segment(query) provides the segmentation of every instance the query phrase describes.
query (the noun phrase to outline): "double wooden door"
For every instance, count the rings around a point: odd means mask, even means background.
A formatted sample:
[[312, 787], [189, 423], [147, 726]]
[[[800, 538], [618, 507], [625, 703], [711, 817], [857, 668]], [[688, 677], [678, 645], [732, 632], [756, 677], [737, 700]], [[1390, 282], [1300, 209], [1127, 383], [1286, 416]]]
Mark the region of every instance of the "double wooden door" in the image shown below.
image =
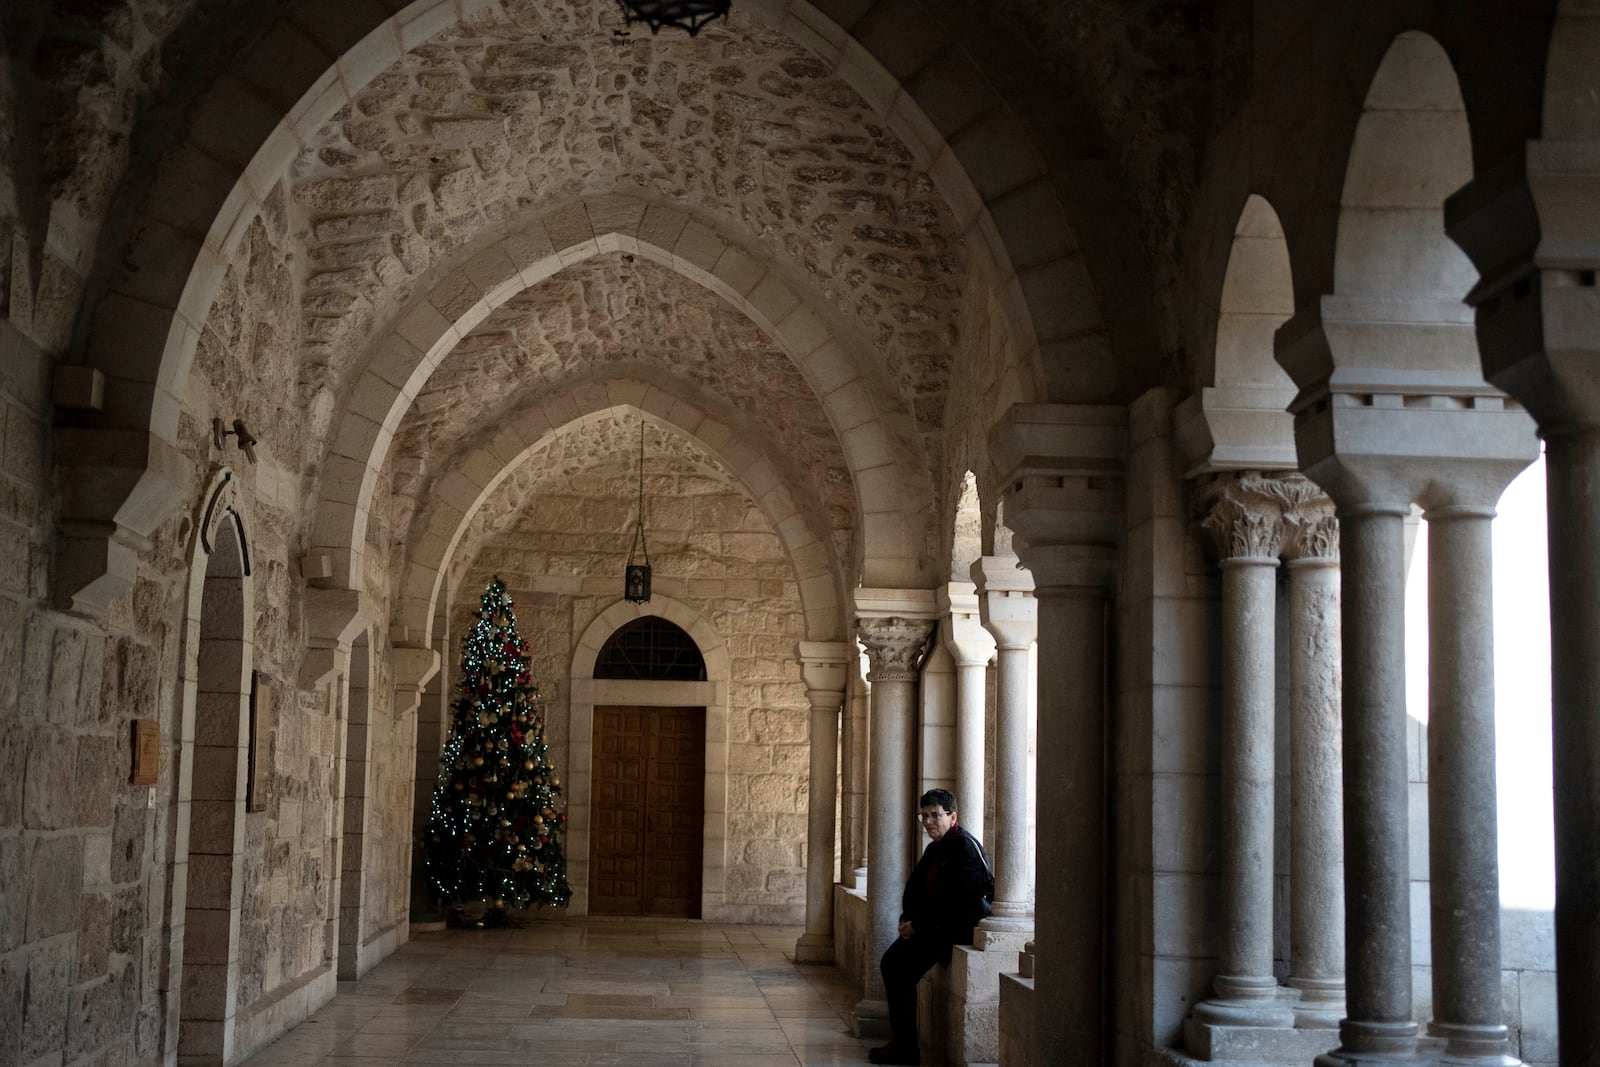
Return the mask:
[[700, 917], [703, 845], [705, 758], [705, 713], [703, 708], [600, 706], [594, 711], [591, 855], [589, 904], [592, 915]]

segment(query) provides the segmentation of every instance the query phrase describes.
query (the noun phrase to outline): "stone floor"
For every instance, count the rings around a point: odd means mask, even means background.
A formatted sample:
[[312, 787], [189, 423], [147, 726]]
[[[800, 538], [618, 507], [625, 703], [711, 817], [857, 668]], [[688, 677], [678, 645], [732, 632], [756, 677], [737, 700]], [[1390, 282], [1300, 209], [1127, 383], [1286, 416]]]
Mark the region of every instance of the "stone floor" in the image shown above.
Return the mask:
[[722, 926], [686, 921], [566, 919], [530, 922], [521, 929], [459, 930], [418, 935], [357, 983], [340, 982], [335, 1000], [248, 1061], [248, 1067], [311, 1067], [315, 1065], [448, 1065], [452, 1067], [658, 1065], [749, 1067], [865, 1063], [869, 1042], [850, 1037], [845, 1017], [859, 995], [833, 966], [795, 965], [791, 958], [799, 927]]

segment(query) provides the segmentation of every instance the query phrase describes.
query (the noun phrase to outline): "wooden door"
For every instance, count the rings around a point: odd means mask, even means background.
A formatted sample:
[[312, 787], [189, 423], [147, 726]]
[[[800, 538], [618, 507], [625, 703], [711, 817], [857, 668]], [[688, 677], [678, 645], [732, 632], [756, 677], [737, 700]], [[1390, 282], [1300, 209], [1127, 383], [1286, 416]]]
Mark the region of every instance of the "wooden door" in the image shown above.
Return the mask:
[[699, 917], [703, 855], [705, 713], [703, 708], [602, 706], [595, 709], [589, 912], [598, 915]]

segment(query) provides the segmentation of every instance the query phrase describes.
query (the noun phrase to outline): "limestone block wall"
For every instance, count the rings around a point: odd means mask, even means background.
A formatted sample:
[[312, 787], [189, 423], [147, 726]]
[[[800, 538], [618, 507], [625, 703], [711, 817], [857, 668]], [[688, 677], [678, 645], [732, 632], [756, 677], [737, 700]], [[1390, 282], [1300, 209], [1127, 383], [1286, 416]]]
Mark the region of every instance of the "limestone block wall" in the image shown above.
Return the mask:
[[246, 816], [240, 944], [241, 972], [236, 1006], [243, 1011], [267, 994], [324, 968], [329, 948], [326, 934], [329, 882], [335, 872], [333, 844], [338, 817], [336, 773], [328, 754], [334, 751], [336, 722], [325, 698], [319, 693], [289, 690], [272, 698], [291, 703], [279, 709], [268, 756], [272, 768], [265, 812]]
[[[703, 916], [717, 921], [795, 923], [804, 918], [809, 709], [796, 658], [797, 642], [806, 635], [798, 585], [777, 535], [748, 496], [692, 467], [650, 471], [647, 511], [654, 594], [675, 599], [701, 614], [724, 640], [729, 654], [725, 905], [720, 914]], [[575, 641], [601, 612], [621, 599], [621, 575], [632, 533], [629, 521], [636, 484], [626, 471], [612, 467], [557, 479], [457, 573], [451, 632], [465, 635], [485, 583], [495, 574], [505, 580], [515, 600], [518, 623], [533, 648], [533, 673], [546, 705], [547, 740], [564, 782], [571, 777], [570, 674]], [[459, 640], [450, 655], [459, 658]]]
[[377, 659], [369, 729], [372, 775], [368, 785], [362, 942], [367, 944], [395, 931], [409, 916], [411, 873], [411, 833], [417, 727], [415, 710], [401, 707], [395, 693], [389, 661], [380, 655]]

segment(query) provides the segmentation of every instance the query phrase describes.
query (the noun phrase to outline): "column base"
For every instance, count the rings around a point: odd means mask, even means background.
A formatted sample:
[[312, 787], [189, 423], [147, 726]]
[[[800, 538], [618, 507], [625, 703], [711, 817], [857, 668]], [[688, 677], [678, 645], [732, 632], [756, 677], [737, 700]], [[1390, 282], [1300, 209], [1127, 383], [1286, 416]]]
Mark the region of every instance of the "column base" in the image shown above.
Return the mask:
[[1317, 1057], [1314, 1067], [1417, 1067], [1421, 1064], [1435, 1064], [1442, 1050], [1442, 1042], [1435, 1040], [1419, 1040], [1417, 1023], [1388, 1023], [1345, 1019], [1340, 1024], [1340, 1047]]
[[1486, 1067], [1514, 1067], [1522, 1062], [1509, 1054], [1508, 1031], [1504, 1025], [1476, 1025], [1443, 1023], [1435, 1021], [1428, 1025], [1428, 1039], [1443, 1042], [1445, 1051], [1439, 1062], [1443, 1065], [1482, 1065]]
[[835, 959], [834, 941], [831, 934], [816, 934], [806, 933], [797, 940], [794, 956], [795, 963], [833, 963]]
[[1010, 914], [1002, 912], [997, 904], [995, 913], [981, 920], [974, 935], [974, 947], [982, 947], [976, 940], [987, 932], [1010, 935], [1024, 935], [1025, 939], [1032, 936], [1034, 929], [1034, 918], [1031, 909], [1019, 910]]
[[1336, 1029], [1346, 1014], [1345, 985], [1342, 979], [1319, 979], [1290, 977], [1287, 983], [1289, 988], [1298, 992], [1298, 997], [1292, 1004], [1296, 1027], [1303, 1029]]
[[1292, 1003], [1272, 976], [1254, 976], [1218, 975], [1214, 984], [1218, 996], [1203, 1001], [1195, 1006], [1192, 1018], [1200, 1023], [1220, 1027], [1242, 1027], [1276, 1029], [1294, 1029], [1295, 1021]]
[[857, 1038], [887, 1040], [892, 1036], [888, 1012], [888, 1006], [886, 1000], [867, 1000], [863, 999], [852, 1009], [850, 1022], [852, 1032]]

